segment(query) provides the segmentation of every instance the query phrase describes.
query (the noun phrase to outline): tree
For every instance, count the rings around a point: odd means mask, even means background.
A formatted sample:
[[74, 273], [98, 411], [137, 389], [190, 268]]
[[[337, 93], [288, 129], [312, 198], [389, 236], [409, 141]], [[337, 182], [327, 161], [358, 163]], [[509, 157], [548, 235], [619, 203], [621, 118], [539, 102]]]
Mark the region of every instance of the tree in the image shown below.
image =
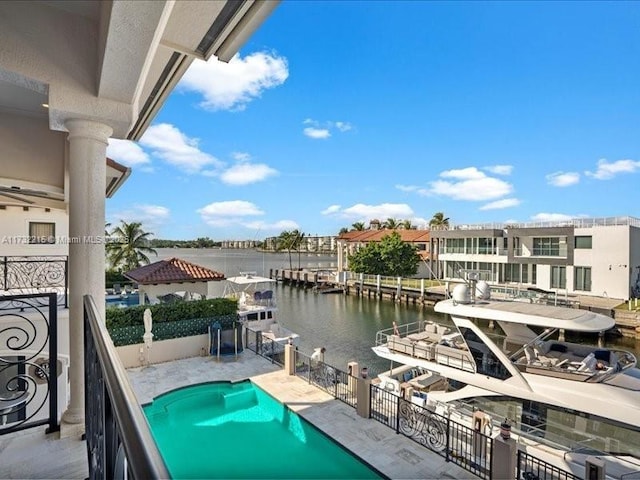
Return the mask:
[[417, 274], [420, 258], [415, 247], [409, 243], [403, 242], [399, 234], [395, 231], [390, 234], [383, 237], [380, 242], [371, 242], [348, 257], [350, 271], [361, 273], [389, 276], [398, 276], [405, 277]]
[[400, 222], [399, 227], [405, 229], [405, 230], [409, 230], [416, 229], [416, 227], [412, 224], [411, 220], [407, 219]]
[[443, 212], [436, 212], [433, 216], [429, 223], [429, 226], [432, 227], [443, 229], [449, 226], [449, 218], [447, 217], [445, 218]]
[[400, 222], [396, 219], [392, 218], [386, 218], [388, 219], [384, 222], [383, 227], [386, 229], [394, 230], [398, 228], [400, 226]]
[[365, 226], [364, 222], [357, 222], [352, 224], [352, 230], [360, 231], [364, 231], [365, 230]]
[[341, 228], [338, 234], [340, 236], [348, 232], [350, 230], [346, 227], [342, 227], [344, 228]]
[[293, 270], [292, 265], [291, 251], [297, 249], [298, 251], [298, 263], [300, 266], [300, 246], [302, 243], [304, 233], [302, 233], [298, 229], [291, 231], [284, 231], [277, 237], [276, 242], [276, 251], [287, 250], [289, 258], [290, 270]]
[[121, 225], [114, 228], [111, 233], [111, 237], [115, 237], [115, 241], [107, 243], [106, 248], [107, 256], [113, 268], [123, 271], [128, 271], [137, 268], [141, 265], [151, 263], [147, 254], [152, 254], [157, 255], [157, 253], [153, 248], [149, 247], [149, 236], [154, 235], [150, 232], [143, 231], [141, 222], [134, 222], [128, 223], [121, 219]]

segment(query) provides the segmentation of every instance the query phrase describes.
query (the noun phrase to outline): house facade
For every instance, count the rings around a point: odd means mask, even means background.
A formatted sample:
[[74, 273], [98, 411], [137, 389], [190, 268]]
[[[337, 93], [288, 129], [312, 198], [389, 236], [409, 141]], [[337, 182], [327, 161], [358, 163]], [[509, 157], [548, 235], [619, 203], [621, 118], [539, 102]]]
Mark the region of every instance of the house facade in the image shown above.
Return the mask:
[[437, 252], [437, 260], [432, 260], [432, 268], [440, 279], [461, 279], [465, 270], [479, 271], [482, 278], [492, 283], [533, 287], [548, 291], [590, 296], [609, 297], [624, 300], [640, 295], [640, 219], [629, 217], [610, 217], [606, 218], [576, 219], [570, 221], [523, 224], [457, 225], [445, 230], [431, 231], [431, 249]]

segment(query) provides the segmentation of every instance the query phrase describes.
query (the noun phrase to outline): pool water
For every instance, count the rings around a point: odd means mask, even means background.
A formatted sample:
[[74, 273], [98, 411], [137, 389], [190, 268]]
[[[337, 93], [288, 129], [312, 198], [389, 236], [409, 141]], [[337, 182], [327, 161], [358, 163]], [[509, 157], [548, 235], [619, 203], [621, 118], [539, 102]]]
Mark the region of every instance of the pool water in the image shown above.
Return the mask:
[[139, 297], [138, 293], [130, 293], [132, 294], [112, 295], [107, 295], [106, 300], [106, 308], [114, 307], [123, 308], [131, 306], [139, 306]]
[[144, 408], [151, 430], [173, 478], [276, 479], [361, 479], [384, 478], [379, 474], [285, 406], [249, 381], [232, 384], [227, 382], [202, 384], [177, 390], [158, 397]]

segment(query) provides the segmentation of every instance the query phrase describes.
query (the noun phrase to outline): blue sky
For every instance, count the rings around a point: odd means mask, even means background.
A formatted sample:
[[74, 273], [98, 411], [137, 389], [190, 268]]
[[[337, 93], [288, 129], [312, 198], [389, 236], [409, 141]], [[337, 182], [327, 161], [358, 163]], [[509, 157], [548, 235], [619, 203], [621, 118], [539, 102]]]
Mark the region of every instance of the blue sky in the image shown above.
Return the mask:
[[132, 176], [107, 204], [108, 221], [138, 220], [161, 238], [261, 239], [295, 228], [309, 234], [330, 235], [357, 221], [407, 219], [420, 226], [440, 210], [455, 223], [515, 222], [626, 215], [640, 216], [640, 2], [620, 2], [481, 2], [283, 1], [230, 63], [195, 61], [139, 143], [111, 141], [107, 155], [133, 168]]

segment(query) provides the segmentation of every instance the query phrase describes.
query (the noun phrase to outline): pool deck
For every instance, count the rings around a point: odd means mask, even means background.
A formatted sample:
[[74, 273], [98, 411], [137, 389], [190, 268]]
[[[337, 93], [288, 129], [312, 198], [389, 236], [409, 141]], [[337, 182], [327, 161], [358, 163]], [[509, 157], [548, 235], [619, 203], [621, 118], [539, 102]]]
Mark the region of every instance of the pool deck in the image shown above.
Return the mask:
[[198, 383], [223, 380], [238, 381], [249, 378], [257, 385], [348, 449], [360, 457], [387, 477], [395, 479], [432, 479], [453, 478], [457, 479], [476, 478], [469, 472], [451, 463], [446, 462], [444, 458], [423, 447], [374, 420], [361, 418], [356, 413], [355, 409], [335, 399], [330, 395], [297, 377], [286, 375], [283, 369], [250, 352], [245, 352], [234, 361], [227, 360], [219, 362], [207, 357], [189, 358], [143, 368], [130, 369], [129, 373], [135, 392], [142, 404], [149, 402], [156, 396], [174, 389]]

